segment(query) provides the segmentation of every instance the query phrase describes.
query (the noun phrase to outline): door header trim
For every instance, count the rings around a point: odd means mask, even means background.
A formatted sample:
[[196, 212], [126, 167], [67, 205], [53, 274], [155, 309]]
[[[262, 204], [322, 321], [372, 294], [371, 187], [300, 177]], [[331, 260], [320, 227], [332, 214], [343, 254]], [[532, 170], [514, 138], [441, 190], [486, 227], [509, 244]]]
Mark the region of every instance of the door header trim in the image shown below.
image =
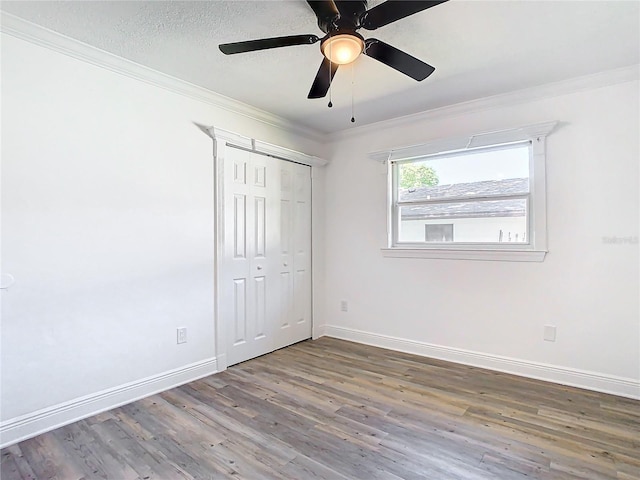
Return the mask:
[[208, 133], [215, 142], [224, 142], [228, 145], [238, 147], [252, 152], [270, 156], [280, 159], [314, 167], [321, 167], [330, 163], [325, 159], [282, 147], [258, 140], [240, 135], [214, 126], [207, 128]]

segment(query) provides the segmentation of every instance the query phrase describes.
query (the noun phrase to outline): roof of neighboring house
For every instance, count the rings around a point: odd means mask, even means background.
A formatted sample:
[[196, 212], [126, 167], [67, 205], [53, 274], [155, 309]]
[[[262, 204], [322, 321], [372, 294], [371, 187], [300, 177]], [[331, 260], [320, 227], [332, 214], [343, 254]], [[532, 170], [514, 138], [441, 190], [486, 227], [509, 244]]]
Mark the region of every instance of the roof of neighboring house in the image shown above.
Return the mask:
[[[485, 201], [465, 202], [437, 203], [426, 205], [407, 205], [401, 207], [401, 216], [402, 220], [420, 219], [463, 218], [486, 217], [517, 217], [526, 215], [526, 199], [506, 199]], [[494, 180], [445, 185], [441, 185], [404, 190], [399, 191], [399, 201], [442, 200], [469, 197], [483, 197], [504, 194], [513, 195], [529, 193], [529, 178], [514, 178], [516, 179]]]

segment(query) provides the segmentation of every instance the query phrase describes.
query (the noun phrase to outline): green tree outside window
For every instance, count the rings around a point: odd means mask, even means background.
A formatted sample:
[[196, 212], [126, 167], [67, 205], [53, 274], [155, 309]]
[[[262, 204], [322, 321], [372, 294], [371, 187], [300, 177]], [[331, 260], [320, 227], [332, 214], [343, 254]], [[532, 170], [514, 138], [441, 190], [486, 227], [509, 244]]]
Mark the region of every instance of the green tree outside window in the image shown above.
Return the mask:
[[425, 165], [415, 164], [406, 164], [400, 166], [400, 182], [399, 184], [402, 189], [409, 189], [421, 187], [438, 185], [439, 179], [434, 169]]

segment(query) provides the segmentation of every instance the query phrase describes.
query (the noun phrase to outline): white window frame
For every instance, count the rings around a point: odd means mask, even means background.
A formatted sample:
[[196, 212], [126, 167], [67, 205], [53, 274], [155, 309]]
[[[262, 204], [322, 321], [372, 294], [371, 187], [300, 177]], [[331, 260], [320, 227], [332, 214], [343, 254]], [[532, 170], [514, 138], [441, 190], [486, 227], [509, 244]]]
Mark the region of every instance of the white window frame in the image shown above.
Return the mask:
[[[525, 126], [513, 129], [497, 131], [450, 139], [441, 140], [430, 143], [369, 153], [369, 158], [386, 164], [387, 182], [387, 246], [381, 249], [384, 257], [451, 259], [542, 262], [547, 252], [546, 197], [546, 138], [558, 124], [554, 121]], [[449, 244], [399, 244], [396, 240], [397, 210], [393, 171], [398, 162], [421, 158], [460, 153], [483, 148], [517, 143], [530, 142], [529, 182], [530, 186], [528, 213], [529, 238], [527, 244], [505, 243]]]

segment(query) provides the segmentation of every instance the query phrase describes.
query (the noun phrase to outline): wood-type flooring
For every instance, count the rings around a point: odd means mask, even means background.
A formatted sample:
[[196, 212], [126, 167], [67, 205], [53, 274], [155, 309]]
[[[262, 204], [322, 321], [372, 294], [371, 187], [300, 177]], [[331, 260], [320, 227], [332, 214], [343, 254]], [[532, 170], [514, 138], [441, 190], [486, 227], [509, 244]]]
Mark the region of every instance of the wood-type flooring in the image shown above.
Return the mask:
[[245, 479], [338, 479], [432, 479], [436, 480], [523, 479], [640, 479], [640, 402], [632, 400], [324, 337], [315, 341], [307, 341], [243, 363], [217, 374], [46, 433], [2, 450], [1, 480], [30, 479]]

